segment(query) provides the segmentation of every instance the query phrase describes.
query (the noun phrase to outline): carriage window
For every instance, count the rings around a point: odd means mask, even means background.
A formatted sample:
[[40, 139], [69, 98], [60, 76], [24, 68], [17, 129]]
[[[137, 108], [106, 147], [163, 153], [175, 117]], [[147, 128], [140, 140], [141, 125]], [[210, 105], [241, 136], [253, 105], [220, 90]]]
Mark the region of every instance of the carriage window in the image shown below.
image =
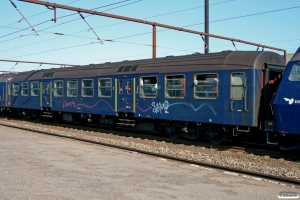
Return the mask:
[[185, 79], [184, 75], [173, 75], [171, 76], [166, 76], [165, 79], [165, 97], [168, 98], [184, 98], [185, 94]]
[[28, 86], [28, 82], [25, 82], [21, 83], [21, 96], [28, 96], [28, 89], [29, 91]]
[[38, 82], [32, 82], [31, 85], [31, 96], [38, 96], [39, 94], [39, 86]]
[[121, 80], [119, 80], [119, 94], [123, 94], [123, 81]]
[[157, 83], [157, 77], [141, 77], [140, 80], [140, 97], [149, 98], [157, 97], [157, 88], [158, 90]]
[[93, 80], [91, 79], [89, 80], [82, 80], [82, 96], [85, 97], [93, 97], [94, 93], [93, 95], [94, 89]]
[[111, 90], [112, 92], [111, 88], [112, 90], [111, 83], [111, 79], [103, 78], [104, 79], [99, 79], [98, 82], [98, 88], [99, 86], [98, 95], [100, 97], [111, 97]]
[[19, 83], [12, 83], [13, 93], [12, 92], [13, 96], [18, 96], [19, 94]]
[[77, 95], [78, 91], [78, 84], [77, 80], [68, 80], [67, 83], [67, 96], [70, 97], [77, 97], [78, 93]]
[[54, 96], [57, 97], [62, 97], [63, 95], [63, 81], [54, 81]]
[[194, 86], [195, 84], [194, 91], [194, 97], [197, 99], [216, 99], [218, 96], [218, 81], [219, 83], [218, 75], [216, 74], [196, 74], [194, 78]]
[[50, 94], [50, 83], [47, 83], [46, 88], [47, 95], [48, 94]]
[[231, 99], [240, 100], [242, 100], [244, 96], [244, 90], [245, 74], [243, 73], [232, 73], [231, 76]]
[[300, 81], [300, 63], [295, 63], [288, 78], [290, 81]]
[[132, 88], [132, 81], [131, 80], [127, 80], [127, 88], [126, 86], [127, 90], [127, 94], [131, 94]]

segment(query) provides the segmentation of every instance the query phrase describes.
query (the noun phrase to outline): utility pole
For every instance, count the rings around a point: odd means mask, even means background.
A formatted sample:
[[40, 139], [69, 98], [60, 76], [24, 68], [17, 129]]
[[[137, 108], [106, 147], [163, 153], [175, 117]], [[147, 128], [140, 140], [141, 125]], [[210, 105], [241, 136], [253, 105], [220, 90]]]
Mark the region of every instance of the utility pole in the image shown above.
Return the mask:
[[[205, 33], [209, 34], [209, 0], [205, 0]], [[204, 46], [205, 50], [205, 54], [209, 53], [209, 36], [207, 35], [205, 35], [205, 41]]]

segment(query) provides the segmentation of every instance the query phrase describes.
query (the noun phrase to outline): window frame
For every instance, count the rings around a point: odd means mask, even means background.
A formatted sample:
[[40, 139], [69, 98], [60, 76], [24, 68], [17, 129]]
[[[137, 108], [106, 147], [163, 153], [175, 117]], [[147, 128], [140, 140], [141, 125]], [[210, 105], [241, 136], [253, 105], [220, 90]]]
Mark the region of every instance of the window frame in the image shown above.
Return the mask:
[[[67, 80], [66, 85], [67, 83], [66, 87], [67, 85], [67, 97], [76, 97], [74, 98], [78, 97], [78, 80], [76, 79], [69, 79], [71, 80]], [[70, 87], [68, 85], [69, 82], [76, 82], [77, 83], [77, 87], [75, 88]], [[71, 90], [75, 90], [76, 89], [77, 93], [76, 96], [72, 96], [74, 95], [70, 96], [68, 91]]]
[[[245, 90], [244, 91], [245, 83], [245, 79], [246, 75], [245, 72], [232, 72], [230, 75], [230, 96], [231, 100], [244, 100]], [[243, 74], [243, 76], [242, 85], [232, 85], [232, 80], [233, 74]], [[233, 98], [232, 93], [232, 88], [235, 87], [241, 87], [243, 92], [242, 95], [242, 97], [240, 98]]]
[[[133, 80], [132, 79], [128, 79], [127, 81], [126, 79], [126, 91], [127, 95], [131, 95], [132, 94], [132, 90]], [[129, 84], [130, 82], [130, 86]]]
[[[214, 100], [218, 99], [219, 95], [219, 74], [217, 73], [196, 73], [198, 74], [194, 74], [194, 84], [193, 93], [194, 99], [199, 99], [204, 100], [208, 99], [209, 100]], [[196, 95], [197, 91], [196, 92], [196, 87], [198, 84], [197, 82], [197, 85], [195, 85], [195, 81], [197, 80], [198, 82], [197, 78], [198, 75], [216, 75], [216, 77], [218, 81], [216, 81], [215, 88], [216, 88], [216, 92], [213, 92], [208, 91], [205, 93], [209, 94], [213, 94], [215, 93], [216, 95], [216, 97], [209, 97], [211, 96], [203, 97], [199, 97]], [[204, 93], [206, 92], [202, 92]]]
[[[29, 96], [29, 87], [28, 82], [21, 82], [21, 96]], [[27, 88], [23, 88], [23, 84], [26, 83], [27, 84]], [[27, 95], [24, 95], [23, 92], [25, 90], [27, 90]]]
[[[123, 80], [121, 79], [119, 79], [118, 82], [118, 91], [119, 89], [118, 93], [119, 95], [123, 95]], [[120, 87], [121, 85], [122, 87]], [[121, 83], [121, 84], [120, 85], [120, 83]]]
[[300, 73], [297, 73], [298, 71], [296, 73], [292, 73], [297, 70], [296, 69], [297, 66], [300, 72], [300, 62], [295, 62], [293, 65], [293, 66], [288, 77], [288, 80], [291, 81], [295, 82], [296, 81], [300, 81]]
[[139, 91], [140, 95], [140, 98], [157, 98], [158, 96], [158, 88], [156, 89], [156, 93], [154, 97], [154, 95], [152, 96], [145, 96], [142, 88], [145, 84], [145, 83], [143, 81], [143, 84], [141, 84], [142, 78], [151, 78], [155, 77], [156, 79], [156, 84], [147, 84], [146, 85], [152, 86], [153, 85], [154, 88], [154, 85], [159, 85], [158, 84], [158, 76], [142, 76], [138, 79], [140, 79], [140, 93]]
[[[94, 79], [82, 79], [81, 82], [81, 95], [82, 97], [86, 97], [89, 98], [94, 97]], [[84, 95], [84, 92], [83, 92], [85, 88], [92, 88], [93, 94], [92, 96], [88, 96]], [[84, 87], [83, 84], [84, 86], [83, 82], [87, 80], [90, 81], [92, 81], [92, 87]]]
[[[31, 96], [38, 96], [39, 96], [40, 92], [39, 83], [38, 81], [32, 81], [30, 84], [31, 94], [30, 92]], [[38, 94], [36, 95], [34, 95], [32, 91], [34, 90], [37, 90], [38, 92]], [[38, 87], [36, 88], [31, 87], [33, 86], [33, 83], [37, 83], [37, 84]]]
[[[164, 96], [165, 98], [174, 99], [184, 99], [186, 96], [186, 78], [185, 74], [172, 74], [168, 75], [165, 75], [164, 80]], [[183, 76], [184, 82], [184, 87], [179, 89], [167, 89], [167, 82], [168, 80], [172, 80], [173, 79], [168, 79], [166, 78], [171, 76]], [[181, 91], [184, 90], [184, 95], [182, 96], [168, 96], [166, 95], [168, 90], [169, 91], [171, 90], [175, 91], [176, 90], [180, 91], [181, 89]]]
[[[19, 82], [12, 82], [12, 96], [19, 96], [20, 90], [20, 86]], [[18, 86], [18, 92], [16, 95], [15, 92], [14, 87], [16, 83]]]
[[[64, 81], [62, 80], [54, 80], [53, 85], [53, 96], [56, 97], [64, 97]], [[62, 95], [57, 95], [55, 91], [57, 90], [55, 89], [62, 89]], [[62, 82], [62, 87], [61, 88], [57, 88], [56, 86], [56, 82]]]
[[[105, 98], [111, 98], [112, 96], [112, 78], [98, 78], [98, 97]], [[100, 95], [100, 89], [101, 89], [103, 88], [109, 88], [110, 90], [110, 95], [108, 96]], [[100, 80], [109, 80], [110, 82], [110, 86], [101, 86], [100, 84]]]

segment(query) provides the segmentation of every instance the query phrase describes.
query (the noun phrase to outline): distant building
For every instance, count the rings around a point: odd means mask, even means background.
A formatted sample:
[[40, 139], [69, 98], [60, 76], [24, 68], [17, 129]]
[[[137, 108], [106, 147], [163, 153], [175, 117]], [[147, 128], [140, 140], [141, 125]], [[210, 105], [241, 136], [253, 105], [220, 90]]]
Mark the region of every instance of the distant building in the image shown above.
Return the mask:
[[286, 54], [286, 63], [288, 63], [293, 56], [295, 54]]

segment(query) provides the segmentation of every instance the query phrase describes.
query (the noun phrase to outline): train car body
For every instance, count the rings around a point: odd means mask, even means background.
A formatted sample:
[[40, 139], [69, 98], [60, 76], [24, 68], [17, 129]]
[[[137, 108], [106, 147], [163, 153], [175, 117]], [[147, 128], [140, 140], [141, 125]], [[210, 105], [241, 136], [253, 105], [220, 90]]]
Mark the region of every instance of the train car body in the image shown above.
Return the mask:
[[11, 87], [10, 85], [10, 81], [15, 74], [16, 73], [5, 73], [0, 75], [0, 107], [1, 111], [10, 106], [11, 105], [10, 96]]
[[[78, 119], [85, 119], [90, 122], [95, 122], [106, 125], [117, 125], [149, 130], [158, 130], [166, 133], [173, 137], [181, 135], [188, 138], [197, 138], [201, 135], [207, 135], [212, 142], [220, 142], [229, 134], [236, 136], [251, 133], [251, 130], [260, 131], [273, 134], [275, 127], [275, 117], [270, 106], [274, 90], [268, 82], [283, 72], [285, 68], [285, 62], [281, 56], [273, 52], [245, 51], [226, 52], [207, 54], [196, 54], [192, 55], [132, 61], [126, 61], [115, 63], [108, 63], [74, 67], [42, 70], [18, 73], [10, 81], [12, 93], [10, 97], [11, 103], [7, 108], [27, 117], [35, 117], [39, 115], [52, 118], [54, 114], [61, 116], [64, 121], [74, 121]], [[278, 143], [269, 139], [268, 143]]]
[[291, 140], [291, 138], [288, 143], [292, 143], [296, 146], [299, 146], [300, 141], [299, 137], [300, 133], [300, 89], [300, 47], [294, 55], [288, 64], [285, 71], [278, 89], [274, 98], [273, 104], [274, 112], [276, 119], [276, 132], [280, 133], [283, 138], [288, 135], [292, 135], [297, 137]]

